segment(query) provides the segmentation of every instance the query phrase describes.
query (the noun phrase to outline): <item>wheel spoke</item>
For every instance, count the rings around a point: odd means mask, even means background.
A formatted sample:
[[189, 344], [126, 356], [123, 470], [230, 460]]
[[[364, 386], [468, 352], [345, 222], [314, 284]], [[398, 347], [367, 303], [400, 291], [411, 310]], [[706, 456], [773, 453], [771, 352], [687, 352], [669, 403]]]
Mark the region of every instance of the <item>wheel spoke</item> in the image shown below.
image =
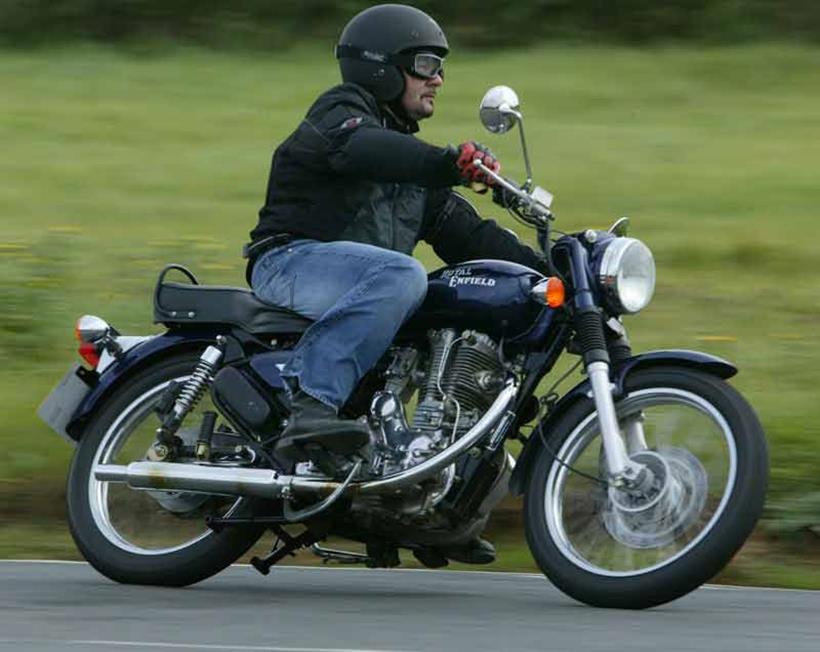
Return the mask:
[[[673, 562], [699, 541], [715, 523], [727, 500], [735, 474], [736, 456], [733, 439], [725, 420], [711, 404], [694, 394], [676, 388], [654, 388], [635, 392], [622, 401], [618, 407], [619, 419], [624, 420], [641, 412], [648, 450], [636, 452], [634, 459], [652, 469], [657, 484], [647, 494], [635, 494], [615, 489], [596, 500], [594, 491], [582, 484], [582, 479], [564, 467], [553, 464], [547, 483], [544, 508], [548, 526], [564, 555], [578, 565], [600, 574], [618, 575], [642, 573]], [[606, 467], [594, 413], [575, 428], [563, 444], [558, 456], [574, 468], [593, 475], [602, 475]]]
[[[92, 514], [101, 533], [112, 543], [123, 550], [144, 555], [165, 554], [188, 546], [211, 534], [204, 523], [204, 517], [209, 514], [223, 516], [238, 506], [239, 500], [221, 497], [181, 492], [145, 491], [131, 489], [128, 485], [96, 481], [92, 474], [89, 480], [89, 493]], [[138, 397], [111, 426], [103, 438], [96, 455], [96, 464], [126, 464], [143, 460], [154, 442], [159, 420], [153, 410], [168, 382], [155, 387]], [[195, 440], [204, 411], [214, 409], [209, 400], [205, 398], [188, 417], [178, 435], [189, 445]], [[185, 381], [183, 376], [176, 381]]]

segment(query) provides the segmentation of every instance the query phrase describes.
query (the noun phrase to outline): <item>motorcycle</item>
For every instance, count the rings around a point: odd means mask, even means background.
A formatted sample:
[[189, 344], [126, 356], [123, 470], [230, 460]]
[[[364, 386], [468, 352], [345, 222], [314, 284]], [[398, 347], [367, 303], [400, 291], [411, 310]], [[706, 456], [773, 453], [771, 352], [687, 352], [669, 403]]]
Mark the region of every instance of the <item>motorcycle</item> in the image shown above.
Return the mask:
[[[593, 606], [638, 609], [669, 602], [695, 589], [722, 569], [749, 536], [762, 510], [768, 474], [767, 448], [761, 425], [747, 401], [726, 382], [738, 370], [726, 360], [694, 350], [663, 350], [633, 354], [621, 317], [646, 308], [655, 290], [655, 263], [648, 246], [628, 235], [625, 217], [607, 230], [554, 235], [551, 193], [533, 184], [519, 100], [512, 88], [490, 88], [480, 104], [480, 119], [490, 131], [501, 134], [518, 127], [528, 179], [522, 186], [474, 162], [497, 181], [493, 199], [536, 233], [550, 274], [510, 262], [477, 259], [431, 272], [426, 300], [344, 406], [342, 413], [369, 426], [370, 443], [353, 455], [325, 451], [338, 464], [339, 474], [328, 474], [312, 462], [290, 463], [277, 454], [276, 441], [287, 423], [289, 402], [280, 371], [310, 321], [292, 312], [272, 308], [241, 287], [203, 286], [187, 268], [170, 264], [160, 274], [154, 294], [154, 317], [168, 329], [157, 336], [124, 336], [100, 318], [87, 315], [77, 321], [78, 352], [88, 365], [75, 365], [42, 404], [39, 416], [76, 447], [68, 478], [67, 502], [70, 530], [81, 553], [100, 573], [122, 583], [184, 586], [212, 576], [240, 558], [269, 529], [276, 537], [270, 553], [251, 562], [261, 572], [304, 546], [325, 560], [386, 568], [400, 564], [399, 549], [410, 550], [425, 567], [443, 567], [482, 532], [493, 509], [509, 493], [523, 495], [525, 539], [539, 567], [551, 582], [571, 597]], [[544, 392], [541, 386], [565, 351], [582, 365], [586, 378], [560, 396], [554, 391], [567, 373]], [[320, 545], [329, 535], [363, 543], [366, 552], [345, 552]], [[509, 441], [521, 442], [517, 460], [504, 447]], [[172, 270], [185, 275], [186, 283], [166, 280]]]

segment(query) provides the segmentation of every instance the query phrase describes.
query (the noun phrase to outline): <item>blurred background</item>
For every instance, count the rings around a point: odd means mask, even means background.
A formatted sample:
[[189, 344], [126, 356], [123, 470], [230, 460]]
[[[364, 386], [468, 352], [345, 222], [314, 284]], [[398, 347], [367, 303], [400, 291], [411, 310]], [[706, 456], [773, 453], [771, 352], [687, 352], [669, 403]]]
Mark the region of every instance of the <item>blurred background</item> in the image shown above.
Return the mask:
[[[423, 125], [421, 137], [437, 145], [477, 138], [495, 150], [509, 176], [524, 178], [517, 136], [489, 136], [478, 122], [477, 105], [486, 88], [501, 83], [514, 87], [521, 98], [536, 180], [555, 194], [559, 229], [607, 228], [618, 216], [631, 216], [631, 232], [654, 251], [659, 272], [655, 300], [642, 314], [626, 319], [635, 350], [690, 347], [726, 357], [741, 368], [733, 382], [756, 407], [768, 435], [772, 467], [766, 512], [754, 536], [719, 579], [725, 582], [820, 588], [820, 141], [820, 4], [813, 0], [552, 0], [475, 2], [416, 2], [440, 22], [453, 46], [434, 118]], [[78, 557], [63, 520], [64, 481], [72, 449], [35, 418], [36, 407], [76, 357], [72, 330], [78, 315], [98, 313], [128, 335], [160, 332], [151, 322], [151, 292], [159, 269], [167, 262], [184, 263], [206, 283], [245, 284], [240, 250], [263, 199], [271, 151], [294, 128], [316, 95], [339, 80], [331, 49], [346, 20], [372, 3], [355, 0], [0, 0], [0, 414], [0, 558]], [[520, 533], [519, 502], [509, 499], [490, 526], [501, 553], [495, 569], [535, 570]], [[532, 243], [532, 235], [482, 197], [470, 197], [485, 216], [497, 219]], [[441, 264], [424, 245], [417, 254], [430, 270]]]

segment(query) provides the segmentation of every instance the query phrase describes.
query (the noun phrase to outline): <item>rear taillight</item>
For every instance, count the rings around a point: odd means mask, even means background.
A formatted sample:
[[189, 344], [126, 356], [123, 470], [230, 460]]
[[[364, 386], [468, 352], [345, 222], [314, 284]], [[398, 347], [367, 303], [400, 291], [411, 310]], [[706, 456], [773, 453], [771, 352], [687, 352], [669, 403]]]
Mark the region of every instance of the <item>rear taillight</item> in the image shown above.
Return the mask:
[[93, 369], [97, 367], [100, 361], [101, 354], [106, 342], [110, 337], [112, 332], [111, 328], [105, 321], [98, 317], [90, 315], [85, 315], [77, 321], [75, 328], [75, 336], [79, 343], [79, 347], [78, 351], [81, 358], [89, 364]]
[[79, 354], [92, 368], [96, 368], [100, 361], [100, 352], [98, 348], [98, 345], [90, 342], [81, 342], [78, 349]]

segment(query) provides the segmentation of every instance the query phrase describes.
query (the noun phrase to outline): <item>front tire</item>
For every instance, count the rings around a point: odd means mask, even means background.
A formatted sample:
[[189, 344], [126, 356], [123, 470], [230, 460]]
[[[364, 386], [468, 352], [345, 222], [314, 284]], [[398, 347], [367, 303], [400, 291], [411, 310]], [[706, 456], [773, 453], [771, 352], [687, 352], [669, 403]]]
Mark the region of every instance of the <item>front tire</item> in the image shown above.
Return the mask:
[[[252, 546], [265, 530], [262, 526], [226, 527], [218, 533], [209, 530], [203, 522], [207, 514], [246, 516], [254, 511], [254, 501], [171, 492], [148, 492], [132, 490], [125, 485], [97, 481], [93, 476], [93, 466], [102, 463], [126, 464], [141, 459], [151, 444], [158, 420], [152, 411], [164, 388], [173, 380], [182, 381], [189, 376], [197, 364], [198, 356], [190, 354], [164, 361], [137, 373], [98, 413], [86, 429], [73, 458], [68, 477], [67, 494], [68, 523], [75, 542], [85, 559], [103, 575], [121, 583], [172, 586], [185, 586], [212, 576], [234, 562]], [[201, 406], [185, 419], [183, 426], [195, 433], [205, 406]]]
[[545, 437], [548, 448], [540, 445], [525, 492], [525, 529], [529, 547], [540, 569], [561, 590], [581, 602], [600, 607], [641, 609], [669, 602], [695, 589], [722, 569], [747, 539], [762, 511], [768, 475], [768, 458], [764, 434], [754, 411], [737, 391], [718, 378], [687, 368], [666, 367], [636, 371], [627, 378], [626, 395], [615, 404], [621, 426], [637, 418], [641, 419], [646, 440], [632, 456], [655, 466], [658, 490], [627, 498], [623, 492], [570, 471], [566, 464], [594, 478], [604, 478], [606, 468], [594, 405], [589, 398], [571, 405]]

